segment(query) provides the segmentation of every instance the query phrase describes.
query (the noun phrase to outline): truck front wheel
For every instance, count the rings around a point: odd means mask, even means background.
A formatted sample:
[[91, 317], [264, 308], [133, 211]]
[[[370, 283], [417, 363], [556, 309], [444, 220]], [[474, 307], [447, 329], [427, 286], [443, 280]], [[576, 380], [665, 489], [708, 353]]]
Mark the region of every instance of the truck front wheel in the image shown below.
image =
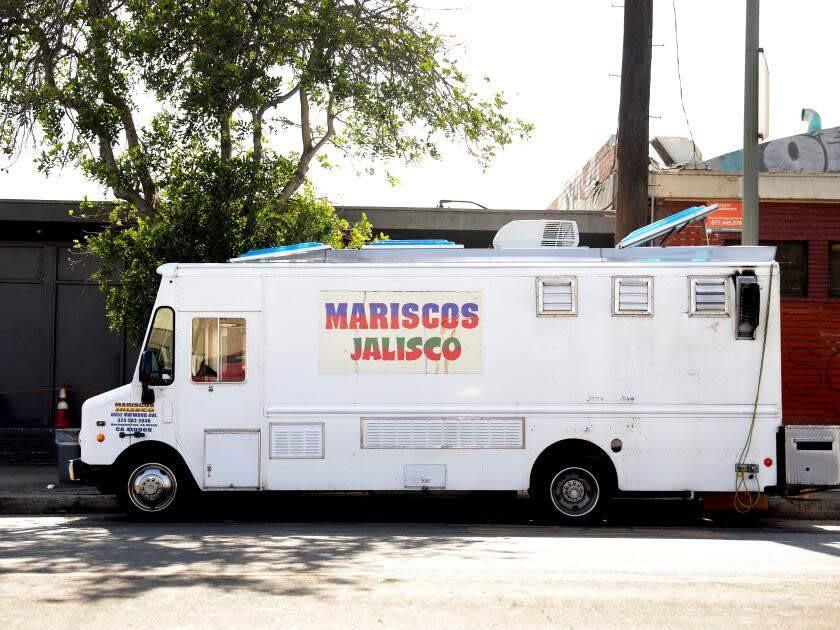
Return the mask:
[[151, 458], [145, 461], [135, 460], [127, 462], [123, 469], [122, 480], [117, 496], [122, 507], [130, 516], [149, 519], [170, 516], [178, 512], [185, 503], [187, 486], [187, 480], [181, 472], [182, 468], [161, 458]]

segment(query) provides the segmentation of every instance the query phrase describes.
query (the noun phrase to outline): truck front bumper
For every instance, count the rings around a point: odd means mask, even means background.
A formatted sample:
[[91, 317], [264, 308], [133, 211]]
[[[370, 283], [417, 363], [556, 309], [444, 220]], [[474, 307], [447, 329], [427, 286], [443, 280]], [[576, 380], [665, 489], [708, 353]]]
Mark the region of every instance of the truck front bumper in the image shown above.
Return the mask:
[[101, 488], [107, 479], [107, 474], [110, 469], [110, 466], [99, 466], [87, 464], [78, 458], [68, 460], [68, 470], [70, 479], [75, 482], [80, 482], [89, 485], [95, 485]]
[[68, 462], [68, 466], [69, 476], [72, 481], [77, 482], [83, 480], [83, 471], [86, 466], [81, 459], [75, 458], [77, 459], [70, 459]]

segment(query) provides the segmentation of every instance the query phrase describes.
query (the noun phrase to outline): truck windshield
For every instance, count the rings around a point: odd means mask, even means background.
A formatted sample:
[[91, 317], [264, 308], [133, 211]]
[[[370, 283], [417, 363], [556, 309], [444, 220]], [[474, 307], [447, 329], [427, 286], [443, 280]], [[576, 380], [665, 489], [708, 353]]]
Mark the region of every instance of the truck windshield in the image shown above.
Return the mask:
[[144, 350], [152, 352], [155, 360], [150, 385], [163, 386], [172, 384], [174, 376], [174, 310], [169, 307], [159, 307], [155, 313], [152, 325]]

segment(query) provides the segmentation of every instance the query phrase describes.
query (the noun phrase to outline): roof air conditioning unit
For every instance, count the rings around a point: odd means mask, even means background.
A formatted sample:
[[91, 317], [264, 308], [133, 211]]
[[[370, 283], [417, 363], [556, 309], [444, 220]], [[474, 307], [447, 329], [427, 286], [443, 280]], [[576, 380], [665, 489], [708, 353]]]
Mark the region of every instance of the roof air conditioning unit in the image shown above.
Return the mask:
[[517, 220], [506, 224], [496, 234], [493, 241], [493, 248], [498, 249], [522, 249], [568, 247], [577, 247], [579, 243], [579, 234], [577, 222], [569, 220]]

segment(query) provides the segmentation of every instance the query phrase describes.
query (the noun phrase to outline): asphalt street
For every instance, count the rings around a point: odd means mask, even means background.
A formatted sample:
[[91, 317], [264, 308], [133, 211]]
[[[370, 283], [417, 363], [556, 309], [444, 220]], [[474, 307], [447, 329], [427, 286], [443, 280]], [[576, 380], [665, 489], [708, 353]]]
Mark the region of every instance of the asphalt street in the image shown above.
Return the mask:
[[215, 514], [201, 514], [187, 522], [135, 523], [118, 516], [0, 516], [0, 606], [4, 628], [265, 627], [512, 627], [686, 627], [837, 628], [840, 618], [840, 523], [823, 522], [707, 519], [687, 509], [655, 508], [588, 527], [559, 527], [533, 521], [516, 501], [497, 511], [463, 501], [384, 500], [374, 504], [349, 498], [296, 504], [293, 510], [249, 510], [235, 504]]

